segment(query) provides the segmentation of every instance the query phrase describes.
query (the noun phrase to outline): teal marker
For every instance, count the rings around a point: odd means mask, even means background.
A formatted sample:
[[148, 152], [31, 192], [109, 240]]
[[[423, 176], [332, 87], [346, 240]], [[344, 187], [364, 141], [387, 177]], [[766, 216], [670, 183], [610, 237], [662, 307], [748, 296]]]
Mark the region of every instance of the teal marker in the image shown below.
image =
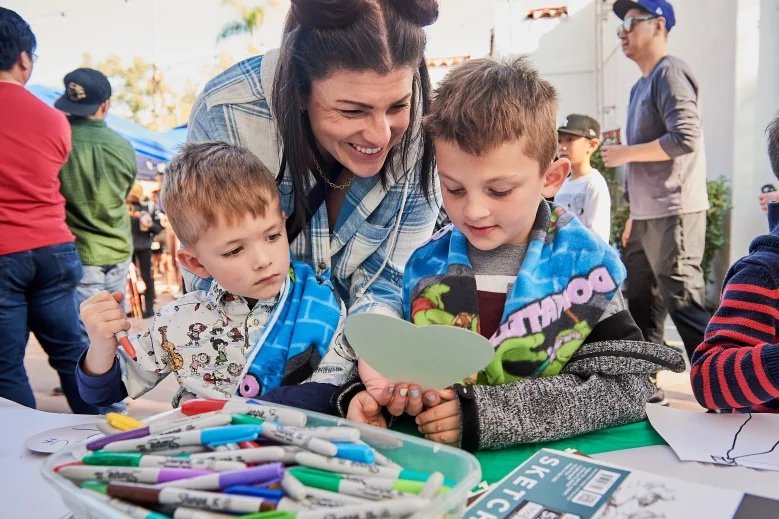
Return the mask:
[[137, 467], [166, 468], [197, 469], [209, 470], [218, 472], [245, 469], [247, 464], [237, 461], [233, 461], [209, 459], [195, 459], [179, 457], [152, 455], [144, 455], [139, 453], [95, 451], [84, 456], [81, 460], [85, 465], [114, 466]]
[[[332, 472], [368, 477], [382, 478], [394, 480], [403, 479], [426, 482], [432, 474], [407, 469], [362, 463], [338, 458], [331, 458], [310, 452], [300, 452], [295, 455], [295, 461], [300, 465]], [[448, 486], [454, 486], [451, 481], [445, 480], [444, 484]]]
[[341, 458], [364, 463], [373, 464], [377, 461], [373, 450], [369, 445], [346, 442], [335, 441], [331, 443], [336, 444], [337, 450], [335, 456]]
[[[425, 486], [425, 482], [401, 479], [393, 479], [337, 474], [321, 470], [298, 466], [286, 469], [305, 486], [318, 488], [330, 491], [371, 499], [392, 499], [400, 497], [404, 494], [419, 494]], [[451, 489], [448, 487], [442, 487], [438, 494], [446, 493]]]

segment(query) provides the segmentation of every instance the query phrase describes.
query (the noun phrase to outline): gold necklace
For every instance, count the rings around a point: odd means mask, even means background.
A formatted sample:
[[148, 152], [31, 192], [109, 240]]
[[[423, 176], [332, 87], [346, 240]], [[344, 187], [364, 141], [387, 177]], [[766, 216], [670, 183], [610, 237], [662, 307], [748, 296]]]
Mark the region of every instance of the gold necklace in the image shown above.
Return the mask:
[[342, 185], [335, 184], [323, 173], [319, 165], [315, 154], [312, 151], [312, 156], [314, 163], [315, 168], [320, 177], [331, 187], [335, 189], [342, 190], [348, 188], [352, 182], [354, 176], [352, 175], [346, 183]]

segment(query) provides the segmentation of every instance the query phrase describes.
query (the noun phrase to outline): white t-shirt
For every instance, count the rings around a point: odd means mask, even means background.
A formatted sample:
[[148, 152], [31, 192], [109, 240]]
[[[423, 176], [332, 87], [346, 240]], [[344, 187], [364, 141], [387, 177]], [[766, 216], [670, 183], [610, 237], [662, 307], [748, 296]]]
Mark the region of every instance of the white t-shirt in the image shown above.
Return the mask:
[[591, 169], [590, 173], [580, 178], [575, 179], [568, 177], [554, 198], [555, 203], [564, 207], [578, 217], [583, 224], [608, 243], [610, 234], [610, 219], [611, 201], [608, 186], [604, 178], [598, 170]]

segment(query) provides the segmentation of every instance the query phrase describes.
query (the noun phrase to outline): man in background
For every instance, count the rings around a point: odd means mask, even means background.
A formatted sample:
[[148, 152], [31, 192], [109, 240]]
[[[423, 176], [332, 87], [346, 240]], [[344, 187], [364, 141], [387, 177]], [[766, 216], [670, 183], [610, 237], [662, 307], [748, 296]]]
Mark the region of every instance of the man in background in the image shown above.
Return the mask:
[[669, 313], [683, 341], [689, 358], [700, 343], [711, 314], [704, 307], [704, 282], [701, 264], [703, 254], [708, 203], [705, 158], [698, 84], [687, 64], [678, 58], [667, 54], [668, 32], [676, 25], [673, 7], [666, 0], [617, 0], [612, 9], [622, 21], [617, 30], [624, 54], [638, 65], [642, 75], [631, 90], [626, 131], [627, 145], [608, 145], [601, 149], [605, 164], [611, 168], [627, 163], [627, 189], [630, 201], [630, 218], [622, 238], [625, 245], [624, 260], [627, 270], [627, 296], [630, 311], [648, 342], [663, 343], [665, 316]]
[[135, 153], [130, 143], [108, 127], [105, 122], [110, 106], [111, 86], [105, 75], [95, 69], [79, 68], [64, 76], [65, 93], [55, 102], [55, 107], [68, 114], [72, 135], [72, 153], [60, 172], [61, 192], [66, 201], [67, 225], [76, 238], [76, 245], [83, 267], [83, 273], [77, 289], [77, 299], [79, 304], [99, 291], [120, 292], [124, 294], [132, 250], [130, 217], [124, 201], [135, 180], [136, 172]]
[[39, 100], [24, 87], [32, 74], [36, 41], [29, 25], [14, 11], [0, 7], [0, 331], [0, 396], [32, 408], [36, 403], [23, 363], [30, 330], [34, 333], [57, 373], [69, 405], [74, 413], [97, 414], [97, 408], [84, 402], [79, 395], [75, 379], [76, 363], [88, 344], [80, 328], [75, 293], [82, 271], [81, 263], [65, 220], [65, 201], [59, 190], [58, 174], [71, 149], [70, 129], [65, 117]]

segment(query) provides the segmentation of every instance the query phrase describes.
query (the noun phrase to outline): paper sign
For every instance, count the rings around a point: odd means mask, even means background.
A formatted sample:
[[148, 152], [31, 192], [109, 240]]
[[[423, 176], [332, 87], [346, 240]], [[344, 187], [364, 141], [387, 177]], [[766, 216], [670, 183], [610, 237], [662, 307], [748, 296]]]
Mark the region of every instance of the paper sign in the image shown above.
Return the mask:
[[483, 369], [493, 358], [494, 350], [488, 340], [473, 332], [452, 326], [438, 325], [418, 327], [411, 323], [384, 315], [362, 313], [349, 316], [345, 322], [344, 334], [349, 344], [359, 356], [365, 359], [369, 365], [390, 381], [416, 383], [425, 388], [443, 389]]
[[52, 453], [74, 444], [103, 434], [95, 423], [88, 423], [79, 425], [72, 425], [58, 428], [38, 433], [28, 438], [25, 442], [25, 446], [31, 451], [41, 453]]
[[768, 413], [755, 413], [713, 414], [683, 410], [648, 404], [646, 408], [648, 417], [653, 427], [665, 440], [681, 460], [696, 461], [735, 466], [740, 466], [779, 471], [779, 416]]

